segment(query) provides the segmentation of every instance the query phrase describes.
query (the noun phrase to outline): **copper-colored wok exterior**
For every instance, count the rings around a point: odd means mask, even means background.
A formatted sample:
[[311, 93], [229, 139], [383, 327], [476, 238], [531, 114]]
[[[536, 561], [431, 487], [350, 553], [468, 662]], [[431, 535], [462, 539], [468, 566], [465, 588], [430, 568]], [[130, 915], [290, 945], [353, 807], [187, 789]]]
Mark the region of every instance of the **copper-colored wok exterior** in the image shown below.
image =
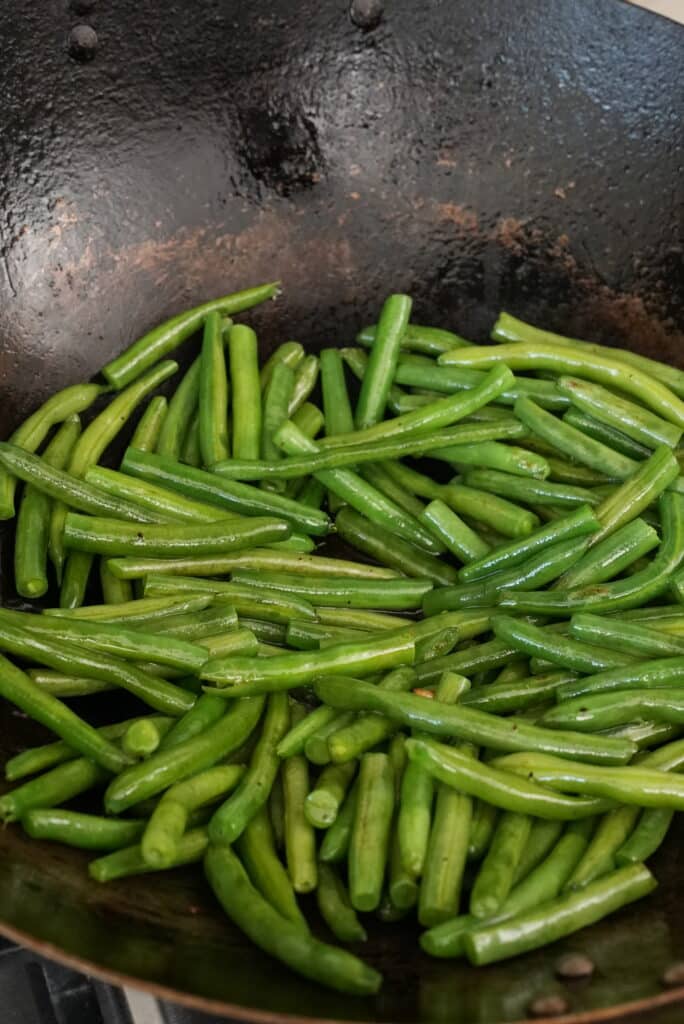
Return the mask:
[[[483, 340], [499, 307], [570, 334], [616, 343], [683, 365], [684, 247], [682, 176], [684, 29], [614, 0], [486, 0], [392, 0], [379, 27], [366, 33], [350, 23], [343, 0], [274, 0], [270, 2], [122, 0], [97, 6], [91, 18], [101, 44], [93, 62], [78, 64], [67, 55], [67, 33], [77, 19], [64, 3], [15, 0], [0, 7], [0, 396], [0, 437], [57, 387], [88, 377], [145, 329], [188, 304], [263, 280], [282, 278], [284, 298], [251, 316], [266, 348], [291, 336], [313, 345], [348, 343], [391, 289], [414, 294], [417, 317]], [[665, 966], [684, 955], [684, 925], [679, 911], [682, 876], [675, 836], [654, 863], [662, 885], [654, 896], [558, 947], [480, 971], [422, 956], [413, 926], [373, 927], [366, 954], [387, 978], [377, 1001], [344, 998], [305, 983], [255, 950], [220, 915], [196, 870], [97, 886], [86, 875], [86, 857], [60, 846], [29, 842], [15, 826], [0, 831], [0, 929], [45, 952], [117, 979], [144, 982], [174, 997], [248, 1021], [304, 1020], [493, 1024], [523, 1019], [531, 997], [564, 988], [552, 977], [555, 956], [580, 944], [598, 963], [593, 980], [565, 987], [575, 1021], [617, 1020], [624, 1004], [653, 1024], [682, 1021], [684, 991], [663, 993], [659, 979]], [[0, 744], [2, 759], [43, 734], [23, 718], [1, 708]], [[11, 599], [11, 573], [0, 575], [3, 600]], [[104, 716], [117, 714], [113, 700], [98, 706]], [[6, 569], [11, 534], [4, 531], [4, 564]]]

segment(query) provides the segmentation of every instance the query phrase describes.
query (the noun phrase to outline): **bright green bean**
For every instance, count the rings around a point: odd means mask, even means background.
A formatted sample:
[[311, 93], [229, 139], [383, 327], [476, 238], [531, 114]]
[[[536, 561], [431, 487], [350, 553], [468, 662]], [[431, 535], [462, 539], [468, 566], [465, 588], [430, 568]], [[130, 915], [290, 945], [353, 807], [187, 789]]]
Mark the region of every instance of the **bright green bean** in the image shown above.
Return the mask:
[[[210, 466], [229, 457], [228, 409], [229, 392], [220, 313], [213, 310], [205, 317], [200, 362], [199, 389], [198, 399], [200, 451], [204, 465]], [[229, 336], [239, 328], [231, 327]], [[180, 455], [178, 450], [176, 453], [159, 453]]]
[[389, 296], [383, 305], [375, 332], [373, 341], [356, 408], [355, 423], [357, 430], [363, 430], [381, 421], [384, 415], [388, 392], [394, 378], [403, 335], [407, 327], [412, 306], [412, 300], [406, 295], [396, 294]]
[[[257, 339], [253, 330], [245, 325], [236, 323], [230, 330], [228, 344], [229, 349], [232, 396], [232, 456], [238, 459], [258, 459], [260, 454], [262, 423], [261, 389], [259, 374]], [[212, 462], [220, 462], [221, 458], [216, 458]]]
[[603, 583], [620, 575], [623, 571], [659, 544], [658, 532], [641, 518], [635, 518], [597, 543], [592, 543], [592, 547], [581, 556], [576, 565], [565, 572], [553, 585], [554, 589], [568, 589], [572, 587]]
[[[201, 357], [197, 357], [182, 378], [168, 404], [168, 410], [159, 434], [156, 446], [143, 449], [176, 459], [180, 458], [182, 446], [198, 406], [201, 371]], [[131, 442], [131, 447], [136, 448], [140, 447]]]
[[380, 902], [389, 849], [389, 842], [394, 803], [394, 779], [388, 755], [380, 753], [366, 753], [361, 759], [355, 814], [349, 850], [349, 883], [350, 899], [354, 909], [368, 911], [376, 909]]
[[[527, 815], [511, 812], [506, 812], [500, 816], [493, 835], [491, 843], [473, 885], [470, 896], [470, 914], [479, 919], [486, 919], [500, 911], [513, 886], [516, 872], [530, 837], [533, 820]], [[429, 925], [441, 923], [433, 920]]]

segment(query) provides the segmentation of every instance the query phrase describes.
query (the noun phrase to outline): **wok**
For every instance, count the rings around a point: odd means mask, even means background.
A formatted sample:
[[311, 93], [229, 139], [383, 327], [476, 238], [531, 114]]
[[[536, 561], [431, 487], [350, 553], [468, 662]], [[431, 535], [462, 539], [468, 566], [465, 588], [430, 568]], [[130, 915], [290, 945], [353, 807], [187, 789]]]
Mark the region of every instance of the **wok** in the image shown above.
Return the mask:
[[[271, 0], [269, 4], [128, 0], [108, 4], [79, 0], [100, 40], [92, 62], [71, 59], [67, 34], [80, 17], [62, 0], [18, 0], [1, 5], [0, 210], [0, 437], [58, 387], [88, 377], [145, 329], [185, 306], [263, 280], [282, 278], [285, 297], [250, 315], [266, 349], [290, 336], [315, 346], [347, 343], [391, 289], [413, 294], [417, 320], [446, 325], [482, 340], [499, 308], [571, 335], [617, 344], [682, 365], [684, 310], [682, 186], [683, 28], [614, 0], [481, 0], [474, 5], [443, 0], [393, 0], [377, 27], [364, 30], [350, 20], [345, 0]], [[556, 954], [581, 945], [599, 965], [593, 980], [566, 988], [574, 1021], [607, 1021], [650, 1009], [649, 1022], [682, 1020], [684, 988], [664, 992], [658, 980], [665, 966], [684, 955], [684, 925], [678, 908], [682, 874], [676, 834], [654, 863], [661, 885], [656, 895], [583, 933], [581, 938], [485, 971], [430, 960], [419, 953], [413, 926], [374, 927], [366, 955], [385, 975], [385, 986], [375, 1002], [341, 997], [299, 980], [257, 951], [224, 920], [195, 870], [98, 886], [85, 873], [85, 857], [56, 845], [27, 842], [16, 826], [0, 831], [0, 931], [47, 954], [106, 977], [139, 984], [186, 1003], [248, 1021], [316, 1020], [485, 1024], [522, 1020], [531, 997], [562, 988], [552, 975]], [[0, 737], [2, 759], [44, 734], [3, 706]], [[11, 573], [3, 573], [3, 600], [11, 600]], [[103, 701], [102, 716], [119, 711]]]

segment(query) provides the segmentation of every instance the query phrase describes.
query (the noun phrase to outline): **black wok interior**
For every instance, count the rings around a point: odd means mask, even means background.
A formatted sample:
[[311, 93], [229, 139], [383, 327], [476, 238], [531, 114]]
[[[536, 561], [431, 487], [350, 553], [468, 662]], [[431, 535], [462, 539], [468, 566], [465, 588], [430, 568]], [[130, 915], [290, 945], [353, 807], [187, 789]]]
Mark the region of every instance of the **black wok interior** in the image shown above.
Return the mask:
[[[0, 8], [0, 438], [57, 388], [94, 375], [105, 361], [158, 321], [189, 305], [263, 280], [282, 279], [284, 296], [249, 316], [265, 349], [291, 337], [313, 346], [347, 344], [391, 290], [413, 295], [416, 321], [440, 324], [483, 341], [499, 308], [567, 334], [617, 344], [684, 366], [684, 194], [683, 190], [684, 28], [616, 0], [481, 0], [474, 5], [446, 0], [392, 0], [377, 27], [365, 31], [350, 20], [345, 0], [272, 0], [267, 4], [130, 0], [93, 4], [80, 16], [63, 0], [15, 0]], [[597, 1011], [583, 1020], [614, 1020], [608, 1008], [645, 999], [659, 1024], [683, 1019], [658, 980], [665, 966], [684, 955], [684, 929], [678, 907], [682, 874], [676, 834], [654, 863], [662, 884], [655, 896], [584, 933], [580, 941], [599, 966], [593, 981], [564, 987], [553, 977], [553, 960], [573, 942], [486, 970], [429, 960], [418, 951], [414, 926], [374, 926], [366, 955], [386, 974], [385, 986], [374, 1002], [341, 997], [300, 980], [259, 953], [220, 916], [196, 870], [99, 886], [85, 874], [86, 858], [61, 846], [27, 842], [15, 826], [0, 831], [0, 929], [105, 970], [173, 989], [178, 998], [215, 1001], [234, 1017], [272, 1021], [282, 1014], [323, 1019], [479, 1024], [522, 1020], [533, 995], [565, 990], [573, 1012]], [[0, 751], [4, 757], [39, 738], [43, 731], [3, 706]], [[69, 55], [69, 31], [81, 20], [95, 27], [99, 46], [89, 62]], [[116, 701], [99, 699], [98, 714], [117, 715]], [[0, 577], [2, 600], [12, 600], [11, 576]], [[6, 568], [12, 530], [0, 532]]]

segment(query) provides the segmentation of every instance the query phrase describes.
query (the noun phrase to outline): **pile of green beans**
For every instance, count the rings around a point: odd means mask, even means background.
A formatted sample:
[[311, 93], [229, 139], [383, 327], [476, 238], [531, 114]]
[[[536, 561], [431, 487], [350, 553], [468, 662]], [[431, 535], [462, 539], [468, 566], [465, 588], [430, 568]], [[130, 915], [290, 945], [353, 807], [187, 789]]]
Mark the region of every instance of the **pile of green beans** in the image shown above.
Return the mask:
[[[675, 812], [684, 805], [684, 567], [684, 372], [624, 350], [569, 339], [500, 314], [488, 345], [475, 345], [449, 330], [411, 323], [411, 298], [391, 294], [374, 324], [316, 355], [288, 340], [260, 362], [262, 341], [239, 315], [278, 294], [277, 284], [265, 284], [204, 303], [152, 329], [102, 369], [107, 384], [74, 384], [53, 396], [0, 444], [0, 519], [17, 518], [14, 563], [15, 596], [35, 604], [0, 608], [0, 696], [53, 733], [55, 742], [13, 751], [4, 771], [13, 787], [0, 797], [0, 820], [19, 823], [31, 838], [97, 851], [88, 871], [97, 883], [199, 862], [220, 906], [254, 943], [309, 979], [349, 994], [374, 995], [382, 977], [357, 955], [315, 938], [298, 898], [312, 892], [328, 931], [341, 943], [363, 943], [372, 924], [415, 914], [426, 954], [486, 964], [552, 943], [647, 895], [657, 883], [644, 861], [664, 842]], [[102, 724], [115, 689], [140, 703], [134, 718]], [[180, 380], [175, 350], [196, 345]], [[129, 446], [114, 466], [108, 448], [118, 436]], [[93, 814], [67, 806], [90, 791]]]

